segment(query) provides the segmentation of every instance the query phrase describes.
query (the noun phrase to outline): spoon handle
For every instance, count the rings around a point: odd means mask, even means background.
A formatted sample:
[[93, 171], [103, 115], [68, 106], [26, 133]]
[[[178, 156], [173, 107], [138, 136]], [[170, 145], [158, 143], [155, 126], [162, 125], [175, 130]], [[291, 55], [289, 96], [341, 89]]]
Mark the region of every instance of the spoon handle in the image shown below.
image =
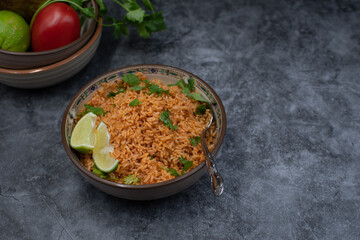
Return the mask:
[[205, 138], [205, 132], [204, 132], [201, 140], [203, 152], [204, 152], [205, 160], [207, 168], [208, 173], [209, 173], [211, 184], [211, 188], [214, 195], [219, 196], [223, 193], [224, 188], [223, 183], [223, 179], [219, 172], [217, 171], [213, 157], [207, 146]]

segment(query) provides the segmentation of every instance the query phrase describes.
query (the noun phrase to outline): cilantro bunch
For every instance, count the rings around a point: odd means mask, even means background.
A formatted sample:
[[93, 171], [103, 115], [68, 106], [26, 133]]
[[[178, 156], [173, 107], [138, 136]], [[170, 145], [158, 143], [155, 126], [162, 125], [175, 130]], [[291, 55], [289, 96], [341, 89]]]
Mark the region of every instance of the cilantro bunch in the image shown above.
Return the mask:
[[[113, 16], [107, 15], [107, 8], [103, 0], [95, 0], [99, 7], [99, 16], [106, 20], [101, 25], [114, 28], [114, 36], [117, 40], [121, 34], [128, 36], [129, 32], [129, 26], [134, 26], [137, 30], [139, 35], [144, 38], [148, 38], [154, 32], [166, 30], [166, 26], [161, 11], [155, 11], [153, 3], [149, 0], [142, 0], [142, 6], [135, 0], [112, 0], [125, 11], [123, 16]], [[70, 4], [72, 8], [80, 12], [85, 17], [94, 19], [99, 22], [95, 15], [94, 7], [89, 6], [85, 7], [90, 0], [47, 0], [41, 5], [32, 18], [31, 25], [38, 12], [51, 3], [60, 2], [64, 2]]]

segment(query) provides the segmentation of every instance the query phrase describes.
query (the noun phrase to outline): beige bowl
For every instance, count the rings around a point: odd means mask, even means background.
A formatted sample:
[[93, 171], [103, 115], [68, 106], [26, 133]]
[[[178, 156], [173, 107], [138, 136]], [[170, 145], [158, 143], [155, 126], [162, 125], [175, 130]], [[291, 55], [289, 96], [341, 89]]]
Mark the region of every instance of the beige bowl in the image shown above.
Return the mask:
[[10, 86], [21, 88], [29, 88], [27, 89], [45, 87], [53, 85], [68, 79], [80, 71], [91, 59], [95, 53], [98, 46], [101, 38], [102, 28], [102, 24], [97, 24], [95, 32], [92, 36], [87, 44], [74, 54], [59, 62], [43, 67], [24, 70], [15, 70], [0, 68], [0, 83]]
[[[38, 52], [16, 52], [0, 49], [0, 68], [13, 69], [31, 69], [35, 68], [49, 65], [60, 61], [72, 55], [84, 46], [89, 40], [92, 36], [96, 28], [97, 24], [95, 20], [87, 18], [81, 28], [81, 34], [79, 38], [73, 42], [62, 47], [46, 51]], [[94, 6], [96, 16], [98, 16], [98, 7], [94, 0], [91, 0], [91, 5]]]

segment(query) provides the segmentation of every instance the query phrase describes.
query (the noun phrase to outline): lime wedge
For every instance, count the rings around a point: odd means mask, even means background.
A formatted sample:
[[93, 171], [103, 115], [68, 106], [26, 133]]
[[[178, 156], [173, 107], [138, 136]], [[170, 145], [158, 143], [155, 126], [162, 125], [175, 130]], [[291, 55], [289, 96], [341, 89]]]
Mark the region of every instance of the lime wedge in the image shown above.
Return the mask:
[[113, 150], [113, 146], [109, 145], [110, 135], [108, 132], [106, 124], [105, 125], [102, 121], [99, 125], [95, 134], [95, 143], [93, 151], [93, 157], [96, 167], [103, 172], [110, 172], [115, 171], [118, 165], [118, 161], [109, 154], [114, 151]]
[[71, 135], [70, 144], [71, 147], [76, 150], [82, 153], [86, 154], [91, 153], [94, 147], [94, 128], [97, 116], [91, 112], [89, 113], [88, 113], [79, 120], [74, 129]]

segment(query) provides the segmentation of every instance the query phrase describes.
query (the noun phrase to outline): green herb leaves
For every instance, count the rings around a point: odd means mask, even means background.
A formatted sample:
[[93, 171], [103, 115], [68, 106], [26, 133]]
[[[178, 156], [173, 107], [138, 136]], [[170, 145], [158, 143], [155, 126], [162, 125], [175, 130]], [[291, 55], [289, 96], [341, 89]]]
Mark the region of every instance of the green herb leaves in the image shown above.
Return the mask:
[[137, 176], [136, 178], [132, 173], [131, 175], [129, 175], [125, 177], [122, 179], [124, 183], [124, 184], [128, 184], [129, 185], [138, 183], [140, 180]]
[[182, 79], [180, 80], [175, 84], [170, 84], [167, 86], [178, 86], [182, 88], [182, 92], [189, 97], [198, 101], [205, 102], [209, 103], [208, 102], [200, 93], [194, 92], [195, 90], [195, 81], [193, 78], [189, 79], [188, 83], [184, 83], [186, 82]]
[[188, 96], [193, 99], [198, 100], [196, 101], [207, 102], [208, 104], [208, 100], [206, 100], [200, 93], [194, 92], [196, 93], [190, 93]]
[[196, 115], [202, 115], [206, 113], [206, 110], [208, 107], [204, 105], [200, 104], [199, 107], [198, 105], [194, 113]]
[[168, 95], [170, 95], [169, 90], [165, 90], [159, 87], [159, 85], [155, 84], [147, 84], [148, 90], [149, 88], [150, 93], [158, 93], [159, 97], [160, 96], [164, 93]]
[[107, 94], [107, 98], [114, 97], [118, 94], [121, 93], [123, 93], [127, 90], [123, 87], [119, 87], [118, 91], [116, 92], [110, 92]]
[[127, 74], [122, 77], [122, 78], [124, 82], [129, 84], [132, 87], [139, 85], [141, 81], [136, 75], [132, 74]]
[[[108, 27], [114, 27], [114, 37], [117, 39], [122, 34], [127, 36], [129, 32], [128, 30], [128, 26], [132, 25], [136, 27], [140, 36], [144, 38], [148, 38], [154, 32], [166, 30], [166, 26], [161, 11], [155, 12], [154, 7], [150, 0], [142, 0], [143, 8], [138, 4], [136, 0], [112, 0], [116, 3], [125, 11], [125, 15], [119, 16], [106, 16], [107, 8], [103, 0], [96, 0], [96, 2], [99, 7], [99, 15], [105, 19], [109, 23], [102, 23], [103, 26]], [[89, 0], [61, 0], [63, 2], [69, 3], [71, 7], [78, 11], [82, 14], [88, 18], [92, 18], [99, 22], [99, 19], [96, 18], [94, 8], [90, 6], [86, 7], [82, 4], [91, 1]], [[38, 12], [51, 3], [58, 2], [59, 0], [47, 0], [40, 6], [33, 16], [31, 23], [32, 24]]]
[[166, 170], [172, 175], [176, 177], [181, 175], [173, 168], [171, 168]]
[[191, 145], [196, 146], [198, 145], [201, 139], [200, 136], [196, 136], [193, 138], [189, 138]]
[[166, 30], [166, 26], [161, 12], [155, 12], [154, 7], [150, 0], [143, 0], [142, 2], [145, 8], [146, 9], [152, 12], [148, 14], [144, 9], [140, 7], [136, 0], [113, 0], [123, 8], [126, 12], [125, 16], [120, 18], [121, 20], [119, 21], [112, 17], [112, 24], [111, 25], [115, 27], [116, 34], [113, 34], [118, 37], [121, 33], [127, 35], [128, 35], [127, 25], [131, 25], [135, 26], [140, 36], [144, 38], [148, 38], [154, 32]]
[[172, 168], [168, 169], [163, 167], [160, 167], [160, 168], [165, 170], [171, 174], [171, 175], [176, 177], [181, 175], [179, 174], [181, 173], [178, 173], [176, 169]]
[[179, 173], [176, 169], [172, 168], [168, 169], [163, 167], [159, 167], [165, 170], [171, 174], [173, 176], [177, 177], [182, 175], [187, 171], [190, 169], [193, 164], [193, 161], [189, 161], [185, 159], [187, 158], [181, 157], [179, 159], [180, 162], [183, 166], [183, 168], [181, 172]]
[[130, 101], [129, 106], [137, 106], [141, 104], [141, 101], [137, 98], [135, 99], [131, 102]]
[[107, 178], [109, 177], [108, 173], [103, 172], [97, 168], [95, 164], [94, 163], [93, 169], [93, 173], [101, 178]]
[[[145, 94], [150, 95], [156, 93], [160, 96], [164, 93], [168, 95], [170, 95], [169, 90], [165, 90], [160, 87], [156, 84], [150, 83], [149, 80], [145, 80], [145, 86], [140, 86], [140, 83], [143, 81], [136, 76], [137, 75], [131, 74], [127, 74], [122, 77], [124, 83], [128, 83], [130, 86], [129, 90], [140, 91], [146, 88], [151, 92]], [[125, 92], [126, 90], [124, 86], [120, 86], [118, 91], [116, 92], [109, 92], [106, 98], [115, 97], [117, 94]]]
[[107, 114], [106, 113], [103, 108], [99, 107], [94, 107], [90, 105], [86, 104], [84, 105], [85, 107], [85, 111], [79, 114], [79, 115], [83, 115], [87, 113], [91, 112], [97, 115], [98, 116], [103, 115]]
[[189, 161], [185, 159], [187, 158], [180, 157], [179, 160], [184, 167], [183, 167], [181, 175], [182, 175], [188, 170], [189, 170], [193, 163], [193, 161]]
[[143, 90], [141, 89], [145, 88], [138, 85], [137, 85], [133, 87], [130, 87], [131, 90], [138, 91]]
[[177, 130], [178, 128], [177, 124], [173, 125], [170, 119], [170, 113], [168, 109], [167, 110], [161, 113], [160, 115], [160, 119], [166, 127], [168, 127], [173, 130]]

